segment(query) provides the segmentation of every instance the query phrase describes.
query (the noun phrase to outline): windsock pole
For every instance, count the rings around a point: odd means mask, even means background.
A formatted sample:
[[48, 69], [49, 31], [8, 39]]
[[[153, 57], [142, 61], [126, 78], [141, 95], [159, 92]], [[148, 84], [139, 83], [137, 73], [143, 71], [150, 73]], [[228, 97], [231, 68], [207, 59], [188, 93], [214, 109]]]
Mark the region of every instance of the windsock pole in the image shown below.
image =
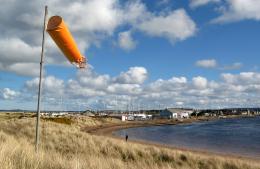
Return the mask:
[[40, 67], [39, 85], [38, 88], [38, 96], [37, 113], [36, 126], [36, 130], [35, 147], [35, 151], [38, 152], [39, 148], [39, 131], [40, 119], [40, 115], [41, 109], [40, 111], [41, 101], [41, 95], [42, 83], [42, 79], [44, 59], [44, 55], [45, 41], [46, 24], [47, 17], [48, 13], [48, 8], [49, 7], [45, 6], [44, 24], [43, 26], [42, 39], [42, 48], [41, 52]]

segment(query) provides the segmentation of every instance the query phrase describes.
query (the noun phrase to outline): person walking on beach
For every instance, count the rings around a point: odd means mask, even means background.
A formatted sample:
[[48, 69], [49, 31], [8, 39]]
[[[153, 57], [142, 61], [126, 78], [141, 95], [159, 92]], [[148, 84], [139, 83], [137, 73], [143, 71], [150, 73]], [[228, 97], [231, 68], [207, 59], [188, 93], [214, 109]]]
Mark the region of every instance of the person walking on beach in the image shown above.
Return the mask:
[[128, 135], [126, 134], [125, 139], [127, 143], [128, 137]]

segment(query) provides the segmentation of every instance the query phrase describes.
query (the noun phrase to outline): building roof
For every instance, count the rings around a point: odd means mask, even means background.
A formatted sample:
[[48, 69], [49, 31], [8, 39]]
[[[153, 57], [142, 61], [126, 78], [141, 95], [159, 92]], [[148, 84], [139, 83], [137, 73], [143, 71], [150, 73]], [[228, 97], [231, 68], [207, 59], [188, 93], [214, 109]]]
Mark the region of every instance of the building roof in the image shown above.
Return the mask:
[[172, 113], [182, 113], [190, 111], [193, 111], [193, 109], [189, 109], [177, 108], [168, 108], [165, 110], [167, 110]]

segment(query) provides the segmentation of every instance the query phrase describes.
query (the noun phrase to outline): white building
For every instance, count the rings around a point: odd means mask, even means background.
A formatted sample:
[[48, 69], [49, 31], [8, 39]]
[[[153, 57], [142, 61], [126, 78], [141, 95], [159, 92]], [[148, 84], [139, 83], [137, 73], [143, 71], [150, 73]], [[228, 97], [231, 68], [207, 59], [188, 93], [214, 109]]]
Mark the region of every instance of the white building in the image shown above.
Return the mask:
[[137, 120], [143, 120], [147, 119], [147, 115], [145, 114], [134, 114], [134, 118]]
[[125, 115], [122, 115], [122, 121], [126, 121], [126, 119], [127, 119]]
[[132, 121], [136, 119], [135, 118], [133, 115], [128, 115], [127, 118], [128, 121]]
[[174, 108], [169, 108], [167, 109], [166, 109], [160, 112], [160, 116], [163, 118], [177, 119], [182, 118], [189, 118], [191, 114], [193, 111], [192, 109], [188, 109]]
[[189, 112], [181, 112], [180, 114], [180, 118], [189, 118], [190, 116]]

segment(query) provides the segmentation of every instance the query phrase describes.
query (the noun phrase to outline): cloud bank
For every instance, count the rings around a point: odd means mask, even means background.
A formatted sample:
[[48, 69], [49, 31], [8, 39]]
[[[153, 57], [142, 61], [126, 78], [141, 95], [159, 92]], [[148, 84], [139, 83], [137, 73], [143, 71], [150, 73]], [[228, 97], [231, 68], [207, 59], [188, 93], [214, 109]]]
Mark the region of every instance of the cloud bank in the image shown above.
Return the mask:
[[[148, 71], [143, 67], [130, 67], [129, 69], [114, 77], [104, 74], [98, 74], [91, 68], [84, 71], [78, 71], [75, 78], [63, 80], [53, 76], [47, 76], [43, 82], [43, 100], [46, 109], [55, 109], [74, 110], [90, 108], [95, 109], [119, 109], [123, 110], [130, 109], [141, 109], [170, 107], [214, 108], [233, 107], [257, 107], [260, 103], [260, 73], [256, 72], [242, 72], [238, 74], [222, 73], [219, 81], [210, 80], [202, 76], [196, 76], [189, 79], [183, 76], [179, 77], [174, 76], [168, 79], [160, 79], [147, 83], [148, 75]], [[5, 89], [1, 90], [1, 100], [15, 99], [18, 102], [27, 101], [36, 103], [37, 94], [38, 78], [26, 81], [24, 87], [20, 90]]]

